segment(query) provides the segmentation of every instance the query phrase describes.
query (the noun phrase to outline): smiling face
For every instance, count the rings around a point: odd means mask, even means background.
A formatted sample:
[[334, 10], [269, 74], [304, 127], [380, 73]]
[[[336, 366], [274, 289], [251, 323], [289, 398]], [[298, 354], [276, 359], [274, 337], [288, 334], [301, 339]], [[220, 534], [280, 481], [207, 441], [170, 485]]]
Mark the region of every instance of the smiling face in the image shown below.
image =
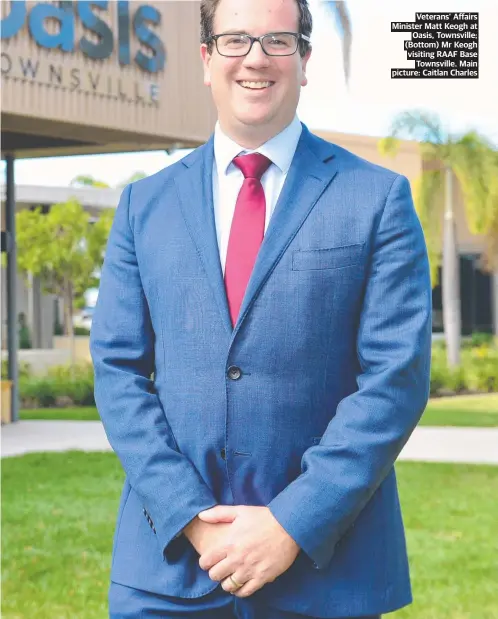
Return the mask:
[[[260, 44], [255, 42], [249, 54], [243, 57], [226, 57], [219, 54], [214, 44], [210, 55], [205, 44], [201, 45], [201, 55], [204, 67], [204, 83], [211, 87], [213, 98], [218, 111], [218, 117], [222, 130], [241, 146], [254, 149], [280, 132], [291, 122], [296, 112], [301, 87], [306, 85], [305, 69], [311, 50], [302, 58], [298, 51], [292, 56], [268, 56], [263, 52]], [[295, 0], [221, 0], [215, 12], [213, 34], [232, 33], [242, 33], [258, 36], [273, 32], [299, 32], [299, 10]]]

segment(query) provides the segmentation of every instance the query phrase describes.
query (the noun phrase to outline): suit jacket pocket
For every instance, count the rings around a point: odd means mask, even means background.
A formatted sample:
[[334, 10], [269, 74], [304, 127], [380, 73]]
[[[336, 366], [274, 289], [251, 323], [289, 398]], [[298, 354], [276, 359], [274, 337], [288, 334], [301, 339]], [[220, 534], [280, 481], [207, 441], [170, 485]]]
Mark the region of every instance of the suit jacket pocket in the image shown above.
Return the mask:
[[292, 269], [297, 271], [306, 270], [312, 270], [335, 269], [353, 266], [361, 263], [363, 243], [354, 244], [337, 247], [305, 250], [296, 250], [293, 252]]

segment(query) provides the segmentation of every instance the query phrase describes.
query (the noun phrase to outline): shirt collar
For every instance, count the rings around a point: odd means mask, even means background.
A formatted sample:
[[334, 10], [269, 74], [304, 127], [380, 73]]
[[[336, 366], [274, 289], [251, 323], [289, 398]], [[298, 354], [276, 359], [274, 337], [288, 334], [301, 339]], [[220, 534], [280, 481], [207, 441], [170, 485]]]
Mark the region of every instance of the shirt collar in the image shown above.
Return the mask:
[[217, 121], [214, 134], [214, 151], [218, 175], [226, 174], [230, 165], [235, 157], [241, 153], [245, 154], [255, 152], [261, 153], [267, 157], [285, 174], [287, 173], [291, 164], [302, 130], [302, 126], [297, 116], [295, 116], [291, 123], [282, 131], [255, 150], [247, 150], [240, 146], [223, 132]]

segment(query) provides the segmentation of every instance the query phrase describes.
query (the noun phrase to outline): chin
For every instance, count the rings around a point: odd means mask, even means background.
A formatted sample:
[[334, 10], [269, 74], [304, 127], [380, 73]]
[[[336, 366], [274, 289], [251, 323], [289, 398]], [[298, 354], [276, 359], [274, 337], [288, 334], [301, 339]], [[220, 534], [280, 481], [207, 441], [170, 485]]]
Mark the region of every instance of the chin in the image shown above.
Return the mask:
[[273, 122], [275, 118], [273, 114], [265, 113], [259, 113], [261, 114], [253, 113], [249, 113], [247, 114], [243, 114], [238, 116], [238, 120], [244, 125], [249, 126], [261, 126], [269, 124]]

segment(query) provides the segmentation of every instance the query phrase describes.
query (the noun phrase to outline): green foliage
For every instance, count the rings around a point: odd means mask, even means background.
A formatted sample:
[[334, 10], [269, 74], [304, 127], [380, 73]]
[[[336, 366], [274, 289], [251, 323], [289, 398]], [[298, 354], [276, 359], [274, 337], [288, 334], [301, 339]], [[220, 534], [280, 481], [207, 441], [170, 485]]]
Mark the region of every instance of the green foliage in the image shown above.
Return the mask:
[[21, 406], [36, 408], [40, 407], [40, 408], [52, 406], [55, 404], [56, 398], [55, 386], [54, 381], [49, 380], [47, 377], [32, 377], [28, 378], [24, 378], [19, 380], [19, 389], [21, 402]]
[[448, 393], [479, 393], [498, 392], [498, 347], [494, 342], [493, 337], [486, 334], [474, 334], [473, 338], [463, 344], [461, 354], [461, 365], [455, 369], [448, 367], [446, 359], [446, 349], [444, 343], [438, 342], [433, 344], [432, 351], [431, 384], [431, 395], [438, 395]]
[[31, 376], [25, 377], [20, 381], [19, 388], [22, 408], [40, 408], [56, 406], [94, 406], [94, 378], [93, 367], [90, 363], [73, 366], [58, 366], [50, 369], [46, 376]]
[[445, 169], [451, 170], [457, 180], [462, 192], [467, 222], [471, 233], [484, 235], [487, 245], [484, 257], [484, 266], [490, 270], [496, 263], [498, 240], [498, 152], [486, 138], [475, 131], [470, 131], [460, 136], [452, 136], [445, 130], [441, 121], [438, 117], [422, 111], [411, 111], [400, 114], [393, 120], [389, 136], [379, 141], [378, 147], [381, 154], [393, 156], [398, 151], [400, 135], [418, 140], [422, 163], [422, 173], [414, 184], [414, 203], [421, 222], [426, 240], [431, 268], [431, 277], [433, 286], [438, 285], [437, 274], [441, 262], [442, 244], [441, 224], [445, 198]]
[[147, 177], [147, 174], [143, 171], [136, 171], [136, 172], [132, 174], [129, 178], [121, 182], [118, 186], [119, 188], [123, 188], [132, 183], [145, 178]]
[[[473, 338], [465, 342], [462, 348], [462, 365], [454, 369], [447, 367], [445, 341], [434, 341], [432, 348], [432, 359], [430, 392], [432, 396], [457, 394], [498, 392], [498, 344], [487, 334], [474, 334]], [[92, 364], [84, 364], [73, 366], [57, 366], [49, 370], [46, 376], [31, 376], [28, 364], [21, 364], [20, 395], [23, 408], [87, 406], [94, 406], [94, 373]], [[2, 377], [6, 376], [6, 360], [2, 364]]]
[[85, 327], [81, 326], [75, 326], [74, 329], [74, 335], [77, 336], [89, 336], [90, 334], [90, 330]]
[[41, 279], [44, 290], [62, 297], [66, 308], [66, 325], [72, 324], [72, 308], [74, 299], [82, 296], [87, 289], [94, 286], [96, 281], [95, 275], [101, 265], [114, 214], [112, 209], [105, 210], [94, 224], [90, 223], [90, 217], [77, 200], [71, 199], [66, 202], [53, 205], [47, 214], [43, 214], [41, 207], [31, 210], [23, 210], [16, 214], [18, 254], [18, 267], [24, 274], [31, 273]]
[[19, 328], [19, 349], [32, 349], [32, 344], [30, 332], [28, 325], [24, 325]]
[[[18, 366], [18, 371], [20, 379], [29, 377], [31, 373], [30, 365], [26, 362], [20, 362]], [[8, 363], [7, 359], [1, 361], [1, 379], [7, 379], [8, 375]]]
[[73, 308], [81, 310], [85, 307], [86, 303], [85, 296], [81, 295], [74, 298]]
[[[102, 262], [103, 256], [114, 218], [115, 211], [112, 209], [106, 209], [100, 212], [98, 220], [93, 223], [89, 231], [88, 230], [85, 237], [86, 243], [86, 249], [95, 267], [100, 268]], [[90, 284], [85, 289], [92, 287]], [[96, 283], [97, 279], [94, 279], [94, 283]]]
[[95, 179], [89, 175], [78, 175], [69, 183], [73, 186], [79, 186], [101, 188], [109, 188], [108, 184], [102, 181]]
[[17, 213], [18, 239], [18, 265], [21, 270], [42, 278], [45, 290], [62, 296], [67, 281], [74, 282], [76, 288], [81, 287], [81, 280], [89, 278], [95, 267], [91, 262], [89, 254], [86, 249], [85, 244], [90, 228], [88, 214], [76, 200], [71, 200], [66, 203], [55, 204], [45, 216], [40, 207], [32, 211], [26, 210]]
[[487, 333], [477, 332], [473, 333], [468, 341], [464, 341], [463, 347], [468, 347], [473, 348], [483, 346], [481, 345], [493, 346], [496, 340], [498, 346], [498, 339], [491, 333]]

